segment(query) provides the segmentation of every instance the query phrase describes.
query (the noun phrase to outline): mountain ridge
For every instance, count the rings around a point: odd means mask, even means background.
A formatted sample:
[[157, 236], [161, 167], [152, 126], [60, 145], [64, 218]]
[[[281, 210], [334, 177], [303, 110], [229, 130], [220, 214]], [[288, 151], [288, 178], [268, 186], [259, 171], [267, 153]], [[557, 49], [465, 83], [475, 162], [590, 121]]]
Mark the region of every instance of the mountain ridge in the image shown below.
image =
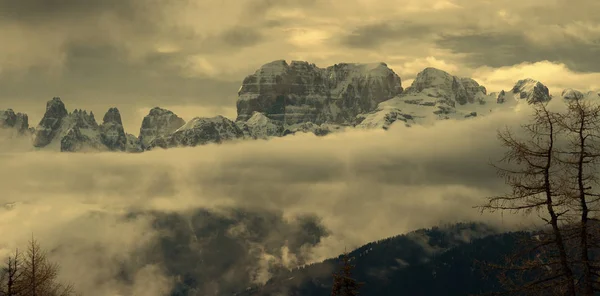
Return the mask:
[[[196, 117], [187, 122], [172, 111], [158, 107], [151, 108], [142, 121], [138, 136], [125, 132], [118, 108], [112, 107], [105, 113], [102, 124], [97, 123], [93, 113], [76, 109], [69, 113], [60, 97], [54, 97], [46, 103], [46, 113], [35, 128], [29, 128], [27, 113], [15, 113], [12, 109], [0, 110], [0, 128], [17, 130], [19, 135], [32, 137], [32, 145], [39, 149], [46, 147], [59, 147], [62, 152], [89, 151], [107, 151], [140, 152], [154, 149], [201, 145], [246, 139], [265, 139], [306, 132], [321, 136], [351, 128], [368, 129], [387, 129], [398, 121], [407, 127], [414, 125], [427, 125], [439, 120], [454, 119], [465, 119], [481, 116], [500, 108], [512, 108], [521, 102], [529, 104], [550, 101], [552, 97], [547, 87], [539, 81], [529, 78], [517, 81], [510, 90], [488, 93], [487, 89], [471, 78], [455, 76], [440, 69], [428, 67], [421, 71], [406, 89], [402, 88], [401, 79], [386, 63], [359, 64], [355, 63], [341, 63], [321, 69], [310, 62], [277, 60], [265, 64], [244, 79], [238, 93], [236, 120], [232, 120], [219, 115], [212, 117]], [[577, 98], [600, 98], [600, 92], [583, 92], [572, 89], [564, 89], [559, 97], [567, 100]]]

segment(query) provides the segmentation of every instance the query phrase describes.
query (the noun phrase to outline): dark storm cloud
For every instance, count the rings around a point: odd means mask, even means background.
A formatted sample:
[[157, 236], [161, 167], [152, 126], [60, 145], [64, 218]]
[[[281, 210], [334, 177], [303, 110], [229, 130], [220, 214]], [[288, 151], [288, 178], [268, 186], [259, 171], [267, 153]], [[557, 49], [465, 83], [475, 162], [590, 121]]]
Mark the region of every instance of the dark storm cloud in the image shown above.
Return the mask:
[[255, 28], [246, 27], [242, 26], [238, 26], [228, 29], [220, 35], [220, 39], [222, 39], [226, 44], [237, 47], [243, 47], [255, 45], [259, 43], [264, 40], [264, 37], [260, 31]]
[[279, 7], [287, 7], [285, 8], [294, 7], [299, 7], [306, 8], [314, 6], [323, 1], [324, 0], [256, 0], [254, 1], [246, 2], [246, 11], [248, 11], [248, 15], [255, 15], [255, 13], [264, 13], [271, 9]]
[[[280, 211], [253, 210], [234, 208], [225, 210], [220, 213], [206, 209], [195, 209], [186, 214], [153, 212], [147, 213], [131, 213], [131, 218], [146, 214], [151, 217], [153, 226], [160, 234], [152, 244], [137, 252], [135, 261], [124, 263], [125, 276], [130, 277], [136, 270], [149, 263], [162, 264], [168, 276], [184, 277], [173, 286], [173, 293], [180, 295], [215, 295], [230, 294], [241, 291], [240, 287], [246, 287], [251, 283], [264, 280], [269, 276], [290, 267], [283, 259], [292, 259], [294, 265], [306, 263], [306, 252], [319, 243], [323, 237], [327, 237], [327, 232], [316, 217], [309, 215], [300, 216], [290, 221], [285, 219]], [[267, 254], [279, 259], [265, 262]], [[293, 253], [293, 258], [286, 258], [285, 252]]]
[[[0, 0], [0, 25], [34, 34], [27, 38], [47, 38], [52, 41], [52, 46], [43, 55], [45, 60], [60, 62], [40, 63], [20, 67], [4, 68], [0, 57], [0, 92], [1, 108], [40, 105], [53, 96], [62, 96], [72, 108], [80, 108], [77, 104], [103, 103], [121, 106], [152, 107], [160, 105], [182, 105], [189, 104], [205, 106], [234, 107], [238, 89], [244, 74], [234, 78], [211, 77], [206, 73], [193, 69], [193, 56], [229, 53], [264, 42], [260, 28], [255, 26], [240, 26], [228, 24], [218, 31], [206, 31], [200, 32], [189, 26], [177, 25], [177, 16], [185, 6], [185, 2], [175, 2], [163, 0], [86, 1], [68, 0], [35, 1], [31, 0], [18, 1]], [[18, 53], [20, 57], [39, 56], [45, 49], [30, 45], [26, 39], [22, 51]], [[46, 34], [34, 35], [39, 28], [54, 28]], [[164, 44], [176, 48], [161, 52], [159, 47]], [[105, 19], [107, 15], [114, 18]]]
[[380, 46], [386, 43], [395, 42], [401, 42], [410, 39], [416, 39], [426, 37], [426, 35], [435, 31], [435, 27], [408, 22], [397, 22], [390, 21], [379, 23], [366, 25], [355, 29], [349, 34], [341, 37], [338, 42], [342, 45], [353, 48], [370, 49], [378, 48]]
[[436, 42], [439, 47], [452, 50], [453, 52], [468, 55], [463, 60], [465, 64], [476, 67], [481, 66], [499, 67], [517, 64], [525, 62], [537, 62], [547, 60], [566, 64], [571, 70], [583, 72], [600, 72], [600, 40], [590, 40], [591, 42], [583, 42], [579, 39], [567, 36], [560, 40], [548, 45], [541, 44], [531, 41], [523, 35], [515, 33], [480, 33], [482, 34], [458, 35], [443, 34]]
[[134, 2], [138, 0], [88, 0], [84, 1], [76, 0], [0, 0], [0, 17], [10, 18], [14, 21], [25, 22], [36, 22], [62, 18], [83, 17], [109, 11], [123, 16], [124, 17], [131, 16], [135, 10]]
[[7, 76], [0, 80], [0, 88], [4, 97], [15, 97], [43, 105], [51, 96], [60, 96], [74, 100], [66, 103], [77, 109], [76, 103], [88, 103], [100, 100], [105, 103], [121, 105], [124, 100], [141, 105], [176, 104], [202, 103], [206, 105], [235, 106], [236, 93], [241, 81], [228, 81], [205, 77], [183, 77], [181, 71], [180, 64], [184, 63], [187, 56], [179, 53], [152, 53], [137, 61], [130, 61], [125, 50], [109, 44], [91, 45], [71, 43], [65, 47], [64, 67], [59, 77], [52, 77], [43, 70], [34, 68], [22, 75]]

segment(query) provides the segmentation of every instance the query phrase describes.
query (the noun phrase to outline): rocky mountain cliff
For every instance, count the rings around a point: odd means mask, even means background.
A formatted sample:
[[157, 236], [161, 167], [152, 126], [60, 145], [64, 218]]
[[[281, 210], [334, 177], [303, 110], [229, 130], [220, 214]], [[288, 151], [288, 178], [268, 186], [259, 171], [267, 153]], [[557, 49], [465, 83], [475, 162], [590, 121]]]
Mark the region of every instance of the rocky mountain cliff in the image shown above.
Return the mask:
[[210, 143], [221, 143], [225, 141], [244, 138], [244, 132], [232, 121], [220, 115], [212, 118], [202, 118], [198, 117], [194, 118], [182, 126], [171, 133], [155, 138], [150, 142], [149, 147], [171, 148], [181, 146], [192, 146], [202, 145]]
[[278, 60], [264, 65], [253, 74], [245, 78], [238, 93], [237, 110], [238, 115], [236, 121], [246, 121], [256, 112], [260, 112], [270, 119], [277, 120], [290, 125], [311, 122], [317, 124], [327, 123], [346, 124], [353, 124], [357, 114], [372, 110], [381, 102], [401, 93], [402, 89], [400, 77], [383, 63], [371, 64], [338, 64], [325, 68], [320, 68], [313, 64], [301, 61], [292, 61], [289, 65], [283, 60]]
[[127, 135], [124, 131], [120, 114], [117, 108], [110, 108], [103, 118], [103, 123], [99, 125], [96, 121], [93, 112], [88, 113], [87, 111], [75, 109], [73, 112], [69, 113], [61, 99], [59, 97], [55, 97], [46, 103], [46, 111], [42, 119], [33, 132], [32, 143], [34, 147], [41, 148], [51, 146], [57, 147], [64, 152], [89, 151], [118, 151], [137, 152], [141, 151], [139, 142], [132, 140], [132, 135]]
[[185, 121], [171, 111], [159, 107], [155, 107], [149, 111], [149, 114], [144, 117], [141, 126], [139, 134], [139, 139], [144, 150], [153, 147], [152, 143], [155, 139], [170, 135], [185, 124]]
[[15, 113], [13, 109], [8, 109], [6, 110], [0, 110], [0, 128], [9, 129], [14, 129], [17, 133], [22, 135], [33, 132], [33, 130], [29, 128], [29, 122], [27, 114], [21, 113]]
[[[265, 139], [297, 133], [312, 133], [321, 136], [351, 128], [388, 128], [397, 121], [408, 127], [415, 124], [428, 125], [438, 120], [470, 118], [487, 114], [501, 108], [513, 108], [520, 102], [528, 104], [552, 100], [548, 88], [538, 81], [531, 79], [518, 80], [512, 89], [489, 94], [485, 87], [470, 78], [458, 77], [439, 69], [429, 67], [420, 72], [410, 86], [403, 91], [400, 78], [385, 63], [367, 64], [355, 64], [341, 63], [323, 69], [307, 62], [293, 61], [289, 64], [281, 59], [266, 64], [244, 79], [238, 94], [236, 122], [221, 116], [206, 118], [197, 117], [187, 122], [171, 111], [158, 107], [152, 108], [142, 121], [138, 137], [124, 132], [120, 113], [117, 108], [110, 108], [104, 116], [101, 124], [97, 123], [92, 112], [77, 110], [69, 113], [60, 98], [56, 97], [47, 102], [45, 114], [35, 129], [29, 128], [27, 115], [8, 109], [0, 112], [0, 127], [13, 129], [23, 135], [31, 134], [34, 147], [59, 147], [61, 151], [83, 151], [90, 150], [140, 152], [158, 147], [165, 148], [202, 145], [241, 139]], [[600, 92], [583, 93], [572, 89], [565, 89], [560, 96], [565, 100], [581, 98], [600, 98]]]

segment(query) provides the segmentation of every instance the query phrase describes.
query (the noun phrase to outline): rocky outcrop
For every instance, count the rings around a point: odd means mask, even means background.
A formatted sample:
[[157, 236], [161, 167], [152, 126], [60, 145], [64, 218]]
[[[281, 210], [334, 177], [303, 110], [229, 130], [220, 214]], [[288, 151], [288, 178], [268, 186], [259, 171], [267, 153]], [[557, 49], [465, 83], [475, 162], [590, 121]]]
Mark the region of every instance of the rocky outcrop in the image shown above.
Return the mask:
[[19, 134], [26, 134], [30, 132], [29, 127], [28, 118], [27, 114], [21, 113], [15, 113], [13, 109], [9, 109], [5, 110], [0, 110], [0, 128], [11, 128], [15, 130]]
[[125, 152], [136, 153], [142, 152], [144, 151], [140, 142], [139, 138], [132, 134], [127, 133], [126, 136], [127, 141], [126, 143], [126, 147]]
[[255, 111], [251, 117], [246, 121], [241, 122], [237, 122], [238, 127], [243, 131], [245, 137], [256, 139], [266, 139], [272, 137], [282, 136], [284, 131], [284, 127], [282, 122], [271, 119], [266, 116], [262, 113]]
[[194, 118], [178, 129], [171, 134], [157, 137], [149, 143], [149, 148], [158, 147], [162, 148], [181, 147], [191, 147], [199, 145], [204, 145], [210, 143], [221, 143], [225, 141], [244, 138], [244, 132], [232, 121], [222, 116], [217, 116], [210, 118], [202, 118], [198, 117]]
[[502, 90], [497, 94], [496, 99], [496, 103], [501, 104], [505, 102], [506, 102], [507, 98], [506, 92], [503, 90]]
[[54, 141], [60, 144], [60, 151], [73, 152], [88, 149], [96, 150], [102, 148], [100, 137], [99, 127], [94, 117], [93, 112], [87, 113], [87, 111], [75, 109], [72, 113], [69, 113], [60, 98], [56, 97], [47, 102], [46, 107], [46, 112], [34, 132], [33, 145], [38, 148], [47, 146]]
[[46, 113], [35, 130], [33, 141], [34, 146], [39, 148], [47, 146], [52, 143], [56, 143], [60, 147], [60, 151], [66, 152], [89, 151], [117, 151], [140, 152], [142, 147], [135, 136], [126, 134], [124, 131], [120, 114], [117, 108], [110, 108], [103, 118], [102, 125], [97, 123], [93, 112], [88, 112], [84, 110], [75, 109], [73, 112], [69, 113], [60, 98], [56, 97], [47, 102]]
[[90, 151], [103, 150], [107, 149], [102, 142], [102, 135], [98, 124], [95, 119], [93, 112], [88, 114], [86, 110], [81, 110], [75, 109], [74, 111], [63, 118], [62, 123], [56, 133], [57, 137], [60, 141], [60, 150], [64, 152], [72, 152], [88, 150]]
[[140, 133], [138, 138], [141, 144], [142, 149], [146, 149], [152, 147], [151, 142], [158, 138], [162, 138], [170, 135], [185, 124], [185, 121], [171, 111], [157, 107], [149, 110], [149, 114], [145, 116], [141, 124]]
[[540, 82], [533, 79], [527, 78], [528, 79], [519, 80], [512, 89], [511, 92], [516, 95], [516, 99], [526, 100], [530, 104], [540, 102], [547, 102], [551, 100], [548, 88]]
[[33, 139], [33, 143], [34, 147], [43, 147], [49, 144], [53, 140], [60, 128], [63, 120], [68, 114], [64, 104], [59, 97], [55, 97], [47, 102], [45, 114], [36, 128], [34, 134]]
[[81, 128], [77, 125], [75, 125], [68, 129], [65, 135], [61, 138], [60, 143], [60, 148], [61, 152], [68, 152], [91, 151], [98, 151], [105, 150], [105, 146], [103, 146], [99, 140], [99, 133], [97, 133], [97, 129], [91, 131], [87, 128]]
[[117, 108], [110, 108], [104, 116], [103, 118], [103, 122], [100, 126], [100, 133], [101, 141], [109, 150], [114, 151], [125, 151], [127, 147], [128, 140], [126, 134], [124, 130], [120, 113]]
[[332, 123], [345, 124], [352, 122], [357, 114], [371, 111], [380, 103], [402, 92], [401, 80], [385, 63], [369, 64], [350, 64], [344, 63], [324, 68], [320, 68], [313, 64], [301, 61], [292, 61], [289, 65], [283, 60], [278, 60], [264, 65], [253, 74], [245, 78], [238, 93], [237, 110], [238, 115], [236, 121], [245, 121], [251, 118], [254, 112], [261, 112], [268, 118], [279, 121], [289, 125], [307, 122], [318, 124], [328, 122]]
[[455, 107], [456, 103], [460, 105], [464, 105], [468, 103], [474, 103], [480, 95], [486, 95], [487, 92], [485, 87], [481, 86], [474, 80], [470, 78], [463, 78], [451, 75], [444, 71], [436, 68], [428, 67], [419, 73], [411, 85], [405, 90], [404, 95], [417, 94], [424, 94], [428, 96], [438, 98], [450, 106]]

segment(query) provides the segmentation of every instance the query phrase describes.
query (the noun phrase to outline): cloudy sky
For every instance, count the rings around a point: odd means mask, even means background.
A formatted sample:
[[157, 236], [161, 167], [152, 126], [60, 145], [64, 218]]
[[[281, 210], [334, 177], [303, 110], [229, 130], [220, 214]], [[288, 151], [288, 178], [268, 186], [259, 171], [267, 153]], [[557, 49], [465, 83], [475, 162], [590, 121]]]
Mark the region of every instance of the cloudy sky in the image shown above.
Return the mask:
[[[510, 111], [459, 122], [445, 121], [431, 127], [393, 128], [388, 131], [359, 131], [319, 138], [307, 134], [279, 139], [150, 152], [139, 155], [117, 154], [63, 154], [52, 152], [31, 152], [29, 140], [7, 139], [0, 134], [0, 258], [35, 234], [63, 266], [62, 276], [88, 295], [162, 295], [173, 286], [170, 274], [174, 268], [166, 263], [190, 264], [190, 257], [168, 260], [144, 254], [163, 241], [173, 239], [193, 250], [228, 250], [228, 256], [209, 254], [218, 279], [236, 279], [240, 270], [228, 267], [226, 258], [234, 258], [255, 281], [265, 281], [273, 262], [287, 266], [326, 258], [370, 241], [442, 223], [472, 220], [489, 222], [506, 228], [529, 223], [521, 217], [480, 214], [471, 207], [506, 188], [487, 163], [503, 154], [494, 131], [505, 124], [523, 122], [527, 112]], [[555, 93], [569, 86], [581, 90], [600, 89], [600, 2], [593, 0], [469, 0], [441, 1], [419, 0], [227, 0], [211, 1], [121, 0], [0, 0], [0, 109], [9, 108], [30, 114], [32, 126], [41, 118], [47, 99], [61, 95], [68, 109], [88, 109], [99, 115], [114, 105], [120, 108], [128, 132], [136, 134], [145, 111], [155, 106], [167, 107], [185, 118], [222, 114], [234, 118], [236, 94], [242, 79], [263, 64], [278, 59], [310, 61], [322, 67], [341, 62], [386, 62], [402, 79], [405, 87], [423, 67], [434, 66], [455, 75], [473, 77], [492, 91], [511, 88], [518, 79], [529, 77], [542, 81]], [[232, 283], [219, 282], [213, 286], [203, 286], [205, 296]], [[227, 233], [228, 241], [211, 247], [221, 233]], [[124, 269], [131, 269], [128, 280], [119, 279]], [[270, 222], [264, 225], [247, 222], [253, 219]]]
[[402, 77], [405, 86], [426, 66], [435, 66], [456, 75], [473, 77], [492, 91], [509, 88], [520, 78], [531, 77], [540, 80], [557, 93], [567, 86], [583, 90], [600, 88], [600, 31], [599, 2], [592, 0], [395, 0], [184, 0], [178, 1], [156, 0], [20, 0], [0, 0], [0, 108], [11, 108], [28, 112], [35, 126], [41, 117], [45, 102], [53, 96], [62, 96], [69, 110], [84, 108], [102, 115], [111, 105], [121, 108], [127, 131], [137, 135], [141, 118], [148, 109], [158, 105], [172, 108], [186, 118], [222, 114], [234, 118], [236, 94], [242, 79], [263, 64], [276, 59], [307, 60], [323, 67], [342, 62], [385, 62]]

